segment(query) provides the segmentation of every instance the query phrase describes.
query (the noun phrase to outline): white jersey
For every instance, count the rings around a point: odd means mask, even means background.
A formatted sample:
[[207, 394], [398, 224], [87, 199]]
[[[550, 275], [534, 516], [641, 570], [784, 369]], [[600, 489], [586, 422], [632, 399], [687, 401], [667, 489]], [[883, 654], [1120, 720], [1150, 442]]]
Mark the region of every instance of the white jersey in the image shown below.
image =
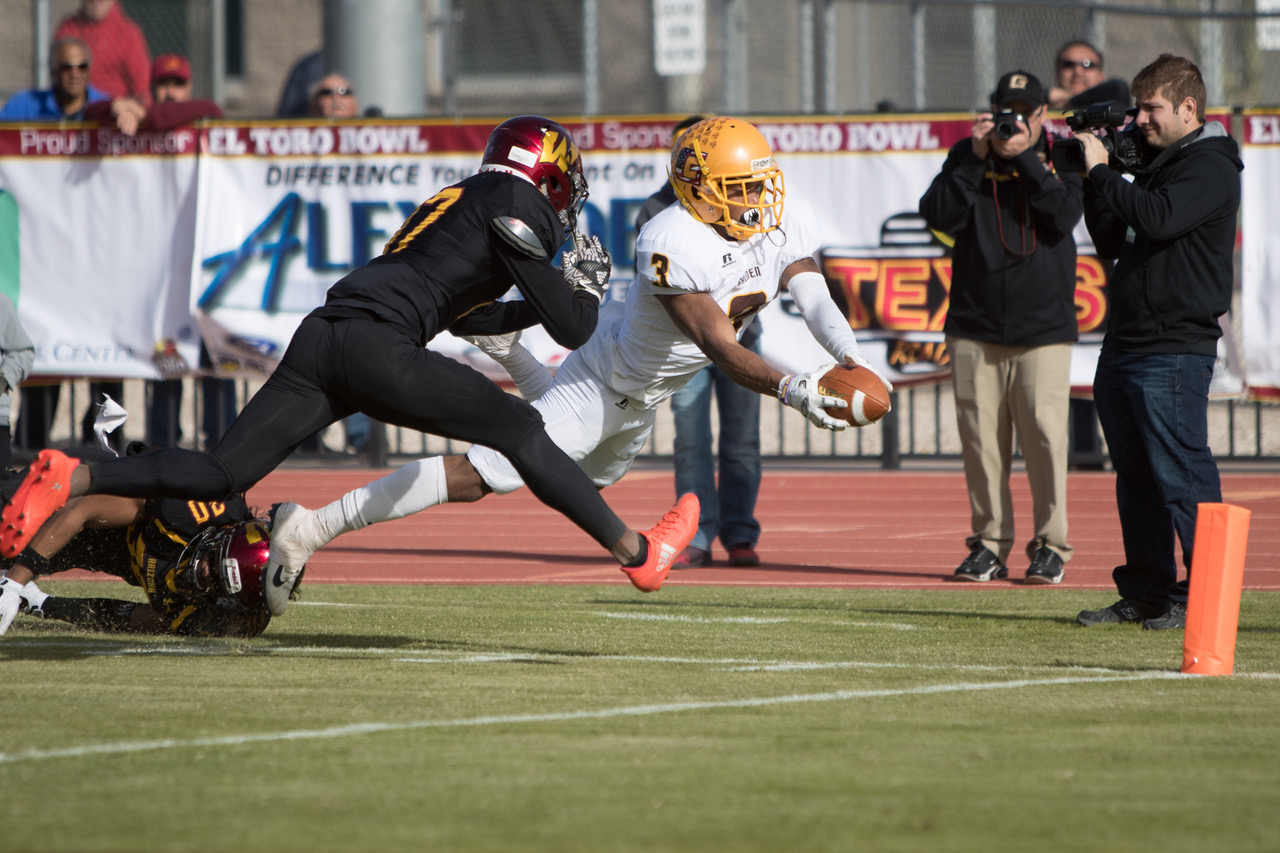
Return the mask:
[[672, 321], [658, 296], [695, 292], [709, 293], [737, 326], [739, 338], [761, 309], [777, 297], [783, 272], [791, 263], [814, 256], [822, 242], [821, 224], [811, 206], [788, 195], [781, 228], [740, 241], [724, 238], [711, 226], [694, 219], [681, 205], [672, 205], [654, 216], [642, 229], [636, 241], [636, 277], [626, 293], [624, 312], [619, 322], [601, 322], [588, 342], [569, 357], [581, 359], [609, 388], [649, 409], [678, 390], [691, 376], [711, 361]]

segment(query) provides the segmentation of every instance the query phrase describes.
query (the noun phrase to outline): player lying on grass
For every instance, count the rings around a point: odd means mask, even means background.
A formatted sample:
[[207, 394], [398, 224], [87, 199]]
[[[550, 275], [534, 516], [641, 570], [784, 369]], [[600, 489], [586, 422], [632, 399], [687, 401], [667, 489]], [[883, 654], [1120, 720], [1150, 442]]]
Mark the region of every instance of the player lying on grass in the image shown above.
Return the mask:
[[[824, 364], [805, 374], [784, 375], [737, 341], [744, 329], [787, 286], [816, 340], [836, 359], [866, 366], [846, 317], [835, 305], [814, 257], [821, 243], [821, 226], [810, 206], [789, 196], [784, 202], [783, 176], [765, 139], [753, 125], [736, 118], [717, 117], [692, 126], [673, 146], [671, 178], [679, 200], [648, 221], [636, 241], [637, 275], [622, 303], [607, 303], [596, 332], [584, 346], [567, 357], [552, 380], [545, 368], [515, 341], [471, 339], [504, 365], [544, 420], [548, 434], [601, 489], [621, 479], [652, 432], [658, 405], [711, 361], [737, 383], [761, 393], [774, 393], [817, 425], [833, 430], [846, 425], [823, 410], [846, 405], [843, 400], [818, 394], [817, 380], [834, 365]], [[290, 503], [278, 507], [271, 561], [296, 566], [341, 533], [411, 514], [440, 503], [476, 501], [490, 492], [509, 493], [522, 485], [518, 471], [498, 451], [476, 446], [464, 456], [435, 457], [411, 463], [315, 512]]]
[[[581, 346], [595, 329], [610, 262], [599, 242], [576, 251], [559, 270], [551, 262], [568, 236], [577, 233], [577, 218], [588, 193], [579, 149], [563, 126], [539, 116], [521, 116], [502, 123], [492, 132], [478, 173], [438, 192], [412, 213], [379, 256], [340, 280], [327, 292], [325, 304], [302, 320], [278, 366], [210, 453], [171, 449], [79, 467], [58, 451], [42, 450], [23, 485], [0, 515], [0, 555], [17, 556], [44, 521], [69, 497], [90, 494], [218, 500], [247, 491], [317, 431], [359, 410], [382, 422], [495, 448], [507, 457], [539, 500], [565, 515], [615, 557], [637, 587], [656, 588], [674, 556], [691, 542], [698, 522], [697, 497], [686, 496], [655, 527], [643, 532], [631, 530], [607, 505], [589, 479], [547, 435], [538, 411], [467, 366], [426, 347], [445, 328], [465, 334], [501, 334], [540, 323], [557, 343], [570, 348]], [[303, 565], [273, 564], [265, 581], [268, 607], [275, 616], [283, 612]], [[497, 302], [515, 284], [523, 300]]]
[[[72, 499], [46, 523], [18, 557], [0, 561], [6, 576], [0, 580], [0, 635], [5, 633], [19, 610], [33, 616], [61, 620], [95, 631], [208, 636], [252, 637], [261, 634], [271, 620], [263, 594], [263, 573], [268, 557], [269, 535], [265, 520], [255, 518], [241, 495], [224, 502], [139, 499], [97, 495]], [[109, 598], [74, 598], [44, 594], [36, 584], [37, 577], [77, 568], [111, 574], [145, 590], [147, 603]], [[74, 451], [88, 460], [111, 456], [92, 449]], [[16, 476], [0, 487], [7, 497], [23, 479]]]

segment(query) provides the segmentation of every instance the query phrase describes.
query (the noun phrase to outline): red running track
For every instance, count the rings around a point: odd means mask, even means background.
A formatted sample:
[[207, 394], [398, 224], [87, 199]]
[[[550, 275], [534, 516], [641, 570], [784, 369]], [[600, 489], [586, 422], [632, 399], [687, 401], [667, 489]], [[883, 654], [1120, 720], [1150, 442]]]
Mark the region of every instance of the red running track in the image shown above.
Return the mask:
[[[851, 587], [961, 588], [947, 579], [964, 556], [969, 513], [963, 476], [959, 471], [917, 472], [851, 468], [767, 467], [756, 512], [764, 528], [758, 547], [763, 563], [756, 569], [729, 568], [720, 550], [712, 567], [673, 573], [667, 584]], [[627, 583], [611, 559], [572, 524], [525, 492], [486, 498], [478, 503], [437, 507], [418, 515], [343, 536], [312, 558], [307, 577], [309, 583], [432, 583], [436, 584]], [[1114, 475], [1108, 472], [1071, 473], [1068, 488], [1070, 540], [1076, 550], [1061, 587], [1111, 589], [1110, 570], [1123, 559], [1114, 495]], [[1252, 510], [1245, 579], [1247, 589], [1280, 589], [1280, 472], [1223, 472], [1223, 500]], [[313, 508], [384, 472], [367, 469], [289, 468], [277, 470], [249, 493], [250, 504], [265, 508], [276, 501], [293, 500]], [[674, 501], [673, 475], [664, 467], [638, 467], [604, 494], [611, 505], [633, 528], [650, 528]], [[1031, 531], [1031, 503], [1025, 475], [1016, 471], [1013, 482], [1019, 544], [1011, 558], [1011, 580], [962, 585], [987, 589], [1020, 583], [1028, 562], [1022, 547]]]

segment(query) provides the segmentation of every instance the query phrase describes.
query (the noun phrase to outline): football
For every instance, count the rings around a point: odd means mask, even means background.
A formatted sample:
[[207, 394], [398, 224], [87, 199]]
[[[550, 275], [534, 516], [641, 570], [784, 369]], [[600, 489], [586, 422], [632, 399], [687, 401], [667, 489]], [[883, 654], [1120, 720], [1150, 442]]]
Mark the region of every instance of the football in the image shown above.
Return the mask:
[[889, 411], [891, 406], [888, 389], [877, 374], [866, 368], [849, 364], [839, 364], [822, 376], [819, 382], [819, 392], [824, 395], [843, 398], [848, 405], [844, 408], [835, 408], [825, 410], [831, 415], [859, 427], [875, 423]]

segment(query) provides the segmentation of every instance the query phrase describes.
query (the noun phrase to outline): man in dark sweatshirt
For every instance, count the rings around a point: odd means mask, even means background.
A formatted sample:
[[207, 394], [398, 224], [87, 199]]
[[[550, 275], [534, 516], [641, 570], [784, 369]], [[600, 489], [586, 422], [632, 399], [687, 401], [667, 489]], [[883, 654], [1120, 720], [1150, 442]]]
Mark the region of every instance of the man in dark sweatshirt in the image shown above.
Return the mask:
[[1082, 132], [1087, 173], [1085, 221], [1100, 256], [1118, 259], [1109, 284], [1109, 319], [1094, 383], [1094, 399], [1117, 479], [1116, 488], [1126, 561], [1112, 573], [1122, 600], [1100, 610], [1080, 612], [1077, 621], [1086, 626], [1142, 621], [1144, 629], [1185, 628], [1188, 578], [1179, 582], [1174, 549], [1175, 533], [1189, 575], [1199, 502], [1221, 502], [1218, 470], [1208, 443], [1207, 403], [1220, 335], [1219, 318], [1230, 309], [1242, 163], [1235, 142], [1218, 122], [1205, 123], [1206, 88], [1199, 69], [1187, 59], [1165, 54], [1142, 70], [1131, 83], [1138, 111], [1135, 123], [1150, 158], [1131, 183], [1108, 164], [1108, 154], [1095, 136]]
[[1048, 156], [1050, 141], [1044, 131], [1045, 91], [1039, 80], [1023, 70], [1004, 74], [991, 98], [993, 112], [978, 115], [971, 137], [956, 143], [918, 206], [930, 228], [954, 237], [950, 302], [944, 328], [951, 362], [960, 440], [971, 509], [971, 532], [965, 543], [970, 552], [953, 574], [957, 581], [984, 581], [1008, 576], [1007, 561], [1015, 541], [1010, 477], [1015, 433], [1024, 458], [1033, 501], [1034, 531], [1027, 544], [1026, 583], [1060, 583], [1072, 550], [1067, 541], [1066, 485], [1071, 352], [1078, 335], [1075, 307], [1076, 249], [1072, 233], [1082, 211], [1082, 178], [1077, 174], [1055, 174]]

